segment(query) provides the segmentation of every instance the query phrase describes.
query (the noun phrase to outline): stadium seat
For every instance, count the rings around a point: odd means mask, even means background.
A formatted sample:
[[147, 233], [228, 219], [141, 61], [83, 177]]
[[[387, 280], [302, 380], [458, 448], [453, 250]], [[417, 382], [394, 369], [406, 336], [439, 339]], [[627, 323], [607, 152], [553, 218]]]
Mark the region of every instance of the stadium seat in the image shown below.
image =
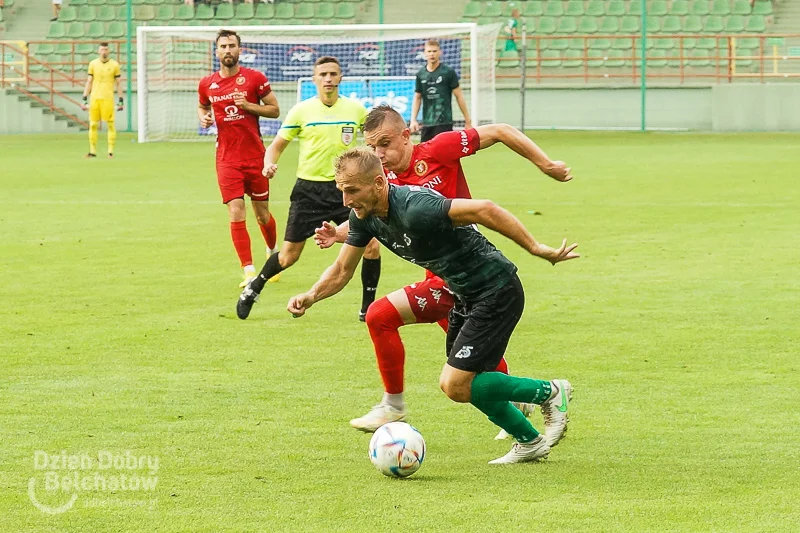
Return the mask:
[[696, 16], [704, 16], [709, 14], [709, 6], [707, 0], [694, 0], [691, 6], [690, 10], [690, 14]]
[[108, 5], [103, 5], [98, 8], [96, 20], [106, 22], [110, 22], [116, 19], [115, 11], [113, 7]]
[[225, 2], [227, 3], [221, 3], [217, 5], [215, 14], [214, 18], [217, 20], [231, 20], [234, 16], [234, 9], [232, 4]]
[[105, 30], [104, 23], [97, 21], [89, 23], [88, 27], [86, 31], [86, 38], [98, 40], [103, 38], [105, 35]]
[[558, 67], [562, 65], [562, 57], [559, 51], [555, 50], [544, 50], [540, 56], [539, 61], [542, 68], [553, 68]]
[[689, 14], [689, 3], [685, 0], [674, 0], [670, 6], [669, 15], [678, 16], [684, 16]]
[[605, 66], [611, 68], [619, 68], [625, 66], [625, 57], [627, 54], [621, 50], [616, 49], [606, 50], [607, 59], [605, 61]]
[[[76, 7], [76, 8], [81, 6], [88, 5], [88, 0], [71, 0], [67, 3], [69, 7]], [[62, 8], [63, 10], [63, 6], [62, 4]]]
[[[335, 14], [335, 18], [340, 19], [351, 19], [355, 18], [356, 14], [355, 8], [352, 4], [346, 3], [338, 3]], [[279, 5], [279, 11], [281, 6]]]
[[595, 68], [604, 66], [605, 56], [605, 50], [597, 50], [589, 49], [587, 55], [588, 59], [587, 63], [590, 68]]
[[755, 4], [753, 8], [753, 14], [757, 15], [768, 16], [772, 15], [773, 11], [772, 2], [769, 0], [756, 0]]
[[84, 38], [85, 34], [85, 30], [83, 22], [72, 22], [67, 26], [66, 37], [72, 39], [80, 39]]
[[661, 29], [661, 33], [679, 33], [681, 30], [681, 22], [680, 17], [671, 15], [664, 18]]
[[190, 20], [194, 18], [194, 11], [193, 6], [183, 4], [178, 6], [173, 19], [180, 21], [186, 21]]
[[565, 9], [564, 14], [568, 16], [578, 17], [584, 15], [584, 6], [582, 0], [569, 0]]
[[78, 12], [76, 7], [68, 6], [61, 9], [58, 16], [58, 21], [64, 23], [73, 22], [77, 20], [77, 16]]
[[259, 3], [256, 8], [255, 19], [271, 19], [275, 17], [275, 8], [273, 4]]
[[638, 33], [641, 27], [639, 18], [632, 16], [626, 16], [622, 18], [621, 27], [621, 33]]
[[315, 5], [314, 8], [315, 18], [325, 20], [334, 18], [335, 12], [334, 6], [329, 2], [322, 2]]
[[172, 21], [175, 17], [175, 6], [170, 4], [163, 4], [156, 7], [156, 19], [159, 23], [164, 22], [168, 22]]
[[642, 13], [641, 8], [641, 2], [637, 0], [633, 0], [628, 3], [628, 7], [627, 12], [630, 15], [637, 16], [641, 16]]
[[502, 18], [508, 18], [512, 17], [512, 13], [515, 8], [521, 11], [520, 6], [514, 2], [504, 2], [502, 9]]
[[676, 48], [680, 48], [682, 46], [684, 51], [693, 50], [697, 45], [698, 39], [693, 37], [684, 37], [676, 44]]
[[673, 49], [675, 46], [675, 40], [670, 38], [660, 38], [652, 40], [654, 49], [660, 49], [664, 50]]
[[482, 16], [490, 18], [499, 18], [503, 16], [502, 6], [499, 2], [489, 1], [484, 4], [482, 10]]
[[604, 3], [600, 0], [590, 0], [589, 4], [587, 5], [585, 14], [589, 16], [600, 17], [605, 14], [605, 8]]
[[706, 67], [710, 66], [711, 60], [707, 57], [713, 53], [708, 50], [700, 49], [697, 49], [690, 51], [688, 65], [692, 67], [699, 68]]
[[620, 0], [611, 0], [606, 9], [606, 15], [613, 16], [625, 16], [626, 12], [624, 3]]
[[584, 50], [588, 47], [588, 40], [582, 37], [571, 37], [569, 41], [568, 49], [577, 50], [582, 52]]
[[731, 13], [735, 15], [750, 15], [752, 9], [749, 0], [735, 0], [735, 2]]
[[721, 16], [715, 15], [710, 15], [706, 20], [703, 29], [704, 33], [721, 33], [723, 30], [723, 21]]
[[736, 49], [741, 48], [754, 49], [758, 50], [760, 47], [760, 39], [756, 38], [736, 38]]
[[520, 66], [520, 61], [519, 52], [516, 50], [505, 50], [500, 53], [498, 60], [498, 68], [515, 68]]
[[687, 64], [687, 53], [684, 54], [682, 59], [681, 52], [679, 49], [667, 50], [668, 66], [673, 67], [679, 67], [683, 63], [684, 65]]
[[559, 17], [564, 15], [563, 5], [561, 0], [548, 0], [544, 10], [546, 16]]
[[662, 49], [655, 49], [647, 53], [647, 66], [651, 68], [663, 68], [667, 66], [667, 51]]
[[30, 49], [32, 54], [41, 58], [47, 55], [55, 52], [55, 45], [51, 43], [43, 43], [37, 44], [30, 45]]
[[717, 38], [712, 38], [706, 37], [698, 39], [694, 47], [694, 48], [698, 49], [707, 50], [712, 50], [717, 48]]
[[735, 53], [735, 64], [736, 68], [741, 68], [751, 66], [753, 63], [753, 59], [750, 57], [746, 57], [749, 56], [758, 55], [758, 51], [749, 49], [737, 49]]
[[573, 17], [561, 17], [558, 22], [556, 33], [563, 34], [568, 34], [577, 32], [578, 28], [577, 24], [577, 20]]
[[210, 5], [206, 4], [199, 4], [196, 8], [194, 20], [210, 20], [214, 18], [214, 13], [213, 9]]
[[739, 33], [744, 32], [745, 28], [745, 20], [744, 16], [740, 15], [732, 15], [726, 20], [725, 25], [724, 31], [728, 33]]
[[117, 6], [122, 5], [126, 5], [126, 0], [107, 0], [105, 3], [108, 5]]
[[142, 5], [138, 6], [134, 6], [134, 18], [141, 21], [150, 21], [155, 20], [156, 16], [155, 10], [154, 6], [150, 5]]
[[650, 7], [648, 12], [648, 16], [665, 16], [668, 12], [668, 8], [666, 0], [654, 0]]
[[618, 18], [614, 17], [607, 17], [609, 16], [603, 18], [599, 31], [600, 33], [607, 34], [619, 33], [619, 22]]
[[464, 11], [463, 17], [468, 18], [479, 18], [481, 15], [481, 6], [480, 2], [475, 1], [471, 1], [466, 4]]
[[115, 21], [108, 24], [106, 31], [106, 36], [110, 39], [120, 39], [125, 37], [126, 33], [126, 24], [122, 22]]
[[598, 33], [598, 25], [596, 17], [582, 17], [579, 24], [578, 29], [578, 33], [589, 34]]
[[87, 6], [82, 6], [78, 9], [77, 18], [76, 20], [83, 22], [89, 22], [93, 21], [97, 19], [97, 12], [95, 6], [85, 5]]
[[239, 3], [236, 7], [235, 15], [236, 19], [243, 20], [247, 20], [252, 19], [255, 15], [255, 9], [253, 3]]
[[569, 39], [565, 38], [556, 38], [558, 39], [546, 40], [542, 40], [542, 48], [545, 48], [553, 50], [566, 50], [569, 46]]
[[723, 16], [727, 16], [730, 12], [730, 5], [729, 0], [714, 0], [711, 10], [711, 15]]
[[544, 4], [541, 2], [528, 0], [524, 5], [522, 13], [524, 17], [538, 17], [544, 15]]
[[583, 56], [584, 56], [582, 51], [574, 50], [570, 49], [565, 52], [563, 61], [562, 66], [566, 68], [575, 68], [583, 66]]
[[690, 15], [685, 18], [683, 22], [683, 31], [687, 33], [698, 33], [702, 31], [703, 27], [700, 17]]
[[660, 30], [660, 19], [656, 17], [648, 17], [646, 20], [647, 27], [646, 31], [649, 33], [658, 33]]
[[309, 3], [302, 3], [298, 4], [295, 10], [295, 17], [301, 19], [310, 19], [314, 18], [314, 6]]
[[539, 18], [537, 28], [538, 33], [545, 34], [551, 34], [555, 33], [556, 29], [556, 19], [553, 17], [548, 17], [544, 16]]
[[604, 38], [595, 38], [589, 40], [589, 49], [596, 49], [607, 50], [611, 48], [612, 44], [610, 39]]
[[749, 33], [760, 33], [766, 31], [766, 26], [765, 17], [762, 15], [757, 15], [753, 14], [748, 20], [746, 26], [745, 31]]

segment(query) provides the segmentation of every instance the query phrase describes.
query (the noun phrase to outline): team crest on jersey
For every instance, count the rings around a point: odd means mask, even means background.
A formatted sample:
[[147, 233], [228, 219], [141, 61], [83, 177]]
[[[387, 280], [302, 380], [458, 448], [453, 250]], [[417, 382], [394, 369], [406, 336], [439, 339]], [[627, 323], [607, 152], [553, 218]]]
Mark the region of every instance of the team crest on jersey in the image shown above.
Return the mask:
[[415, 163], [414, 168], [415, 173], [420, 177], [425, 175], [428, 171], [428, 165], [425, 160], [420, 160]]
[[343, 144], [347, 145], [351, 144], [355, 136], [355, 128], [351, 126], [342, 127], [341, 137]]
[[238, 78], [237, 76], [236, 83], [237, 85], [241, 85], [245, 84], [246, 80], [247, 79], [243, 76], [239, 76]]

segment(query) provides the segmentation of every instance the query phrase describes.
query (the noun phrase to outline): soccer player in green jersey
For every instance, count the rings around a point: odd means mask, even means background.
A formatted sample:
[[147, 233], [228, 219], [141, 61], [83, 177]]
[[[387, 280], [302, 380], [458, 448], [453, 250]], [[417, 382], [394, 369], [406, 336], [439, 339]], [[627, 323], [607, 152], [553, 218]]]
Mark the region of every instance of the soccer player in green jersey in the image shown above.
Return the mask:
[[517, 440], [509, 454], [490, 462], [496, 464], [536, 461], [549, 455], [550, 444], [510, 402], [541, 404], [545, 402], [560, 404], [553, 421], [562, 431], [552, 439], [558, 441], [566, 430], [568, 401], [573, 389], [567, 380], [549, 381], [515, 377], [493, 371], [503, 356], [512, 333], [523, 312], [524, 294], [515, 266], [472, 225], [480, 224], [509, 238], [531, 254], [544, 258], [554, 264], [579, 257], [575, 250], [578, 244], [566, 245], [566, 238], [557, 249], [538, 242], [511, 213], [487, 200], [449, 199], [427, 188], [389, 186], [378, 156], [366, 149], [354, 149], [344, 153], [336, 162], [336, 184], [343, 194], [343, 203], [352, 209], [349, 235], [336, 260], [308, 292], [292, 297], [287, 309], [296, 316], [302, 316], [314, 303], [338, 293], [350, 280], [367, 244], [374, 238], [403, 259], [423, 267], [444, 279], [456, 298], [455, 307], [450, 313], [446, 347], [448, 359], [440, 375], [440, 387], [449, 398], [459, 403], [471, 403]]
[[[270, 179], [274, 177], [278, 167], [277, 163], [282, 153], [293, 139], [299, 139], [299, 158], [296, 183], [290, 197], [290, 206], [284, 241], [279, 252], [270, 256], [261, 271], [244, 289], [237, 302], [237, 317], [246, 319], [267, 282], [298, 261], [308, 238], [313, 236], [316, 228], [329, 221], [339, 224], [349, 219], [350, 209], [342, 205], [341, 194], [336, 187], [333, 168], [335, 158], [354, 145], [357, 134], [361, 131], [368, 112], [358, 100], [340, 96], [338, 88], [342, 78], [341, 67], [336, 57], [324, 56], [317, 59], [314, 65], [314, 80], [317, 90], [317, 97], [300, 102], [290, 109], [277, 135], [265, 152], [263, 174]], [[361, 273], [363, 289], [359, 319], [364, 321], [368, 307], [374, 301], [380, 274], [380, 245], [374, 241], [367, 246]]]
[[[453, 130], [452, 99], [454, 95], [465, 120], [465, 129], [472, 127], [468, 108], [461, 89], [458, 76], [452, 68], [440, 61], [441, 51], [439, 40], [431, 39], [425, 44], [424, 53], [428, 63], [416, 73], [416, 85], [411, 114], [410, 129], [412, 133], [420, 131], [421, 137], [421, 142], [426, 142], [442, 132]], [[421, 105], [423, 113], [422, 127], [417, 120]]]

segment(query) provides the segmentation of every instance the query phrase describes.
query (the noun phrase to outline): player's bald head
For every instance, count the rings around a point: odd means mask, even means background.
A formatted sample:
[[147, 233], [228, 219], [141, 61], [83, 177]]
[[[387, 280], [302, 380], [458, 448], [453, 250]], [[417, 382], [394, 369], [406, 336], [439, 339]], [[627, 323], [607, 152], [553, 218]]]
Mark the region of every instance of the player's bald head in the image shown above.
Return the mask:
[[365, 184], [373, 181], [375, 177], [379, 175], [383, 176], [383, 170], [381, 162], [377, 155], [370, 149], [363, 147], [357, 147], [349, 150], [340, 155], [336, 160], [334, 165], [336, 178], [337, 182], [344, 181], [348, 181]]
[[403, 131], [407, 125], [401, 114], [387, 104], [383, 104], [373, 108], [368, 114], [365, 120], [364, 127], [364, 134], [375, 131], [380, 128], [390, 128], [398, 133]]

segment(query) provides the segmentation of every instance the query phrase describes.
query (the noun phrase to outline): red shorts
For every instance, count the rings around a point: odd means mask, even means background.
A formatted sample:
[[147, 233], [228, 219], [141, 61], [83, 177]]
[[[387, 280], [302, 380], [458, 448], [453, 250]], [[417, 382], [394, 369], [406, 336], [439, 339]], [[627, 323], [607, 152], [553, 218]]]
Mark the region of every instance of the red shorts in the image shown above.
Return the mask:
[[216, 167], [218, 182], [223, 202], [226, 204], [234, 199], [241, 198], [246, 194], [256, 201], [269, 201], [269, 180], [262, 175], [263, 165], [263, 158], [258, 158], [232, 163], [218, 162]]
[[454, 305], [454, 296], [446, 285], [445, 281], [436, 276], [429, 274], [427, 278], [423, 281], [404, 287], [411, 309], [416, 318], [418, 323], [434, 323], [447, 318]]

